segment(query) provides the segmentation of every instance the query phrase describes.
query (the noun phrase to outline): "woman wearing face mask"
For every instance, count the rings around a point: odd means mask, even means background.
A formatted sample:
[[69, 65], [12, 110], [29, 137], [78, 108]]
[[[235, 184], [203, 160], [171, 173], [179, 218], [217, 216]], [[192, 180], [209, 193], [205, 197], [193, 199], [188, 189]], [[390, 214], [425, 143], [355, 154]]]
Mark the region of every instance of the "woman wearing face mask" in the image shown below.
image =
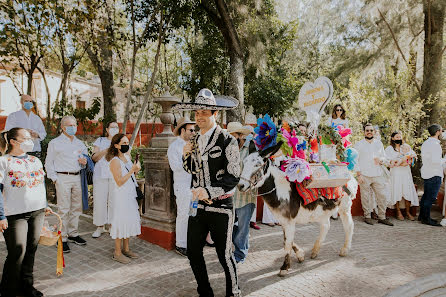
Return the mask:
[[26, 153], [33, 150], [34, 145], [30, 134], [26, 129], [18, 128], [13, 128], [0, 135], [0, 150], [3, 155], [6, 150], [6, 155], [0, 157], [0, 202], [0, 229], [3, 233], [8, 253], [4, 265], [0, 290], [1, 296], [44, 296], [41, 292], [33, 287], [33, 272], [34, 260], [44, 220], [45, 208], [47, 207], [43, 165], [39, 159]]
[[[405, 208], [407, 218], [413, 222], [414, 218], [410, 213], [410, 205], [417, 206], [419, 205], [418, 196], [414, 185], [409, 162], [407, 157], [415, 158], [416, 154], [410, 148], [407, 144], [403, 144], [402, 136], [401, 132], [393, 132], [391, 135], [390, 145], [385, 149], [386, 156], [390, 161], [390, 181], [391, 193], [389, 203], [390, 206], [394, 206], [396, 210], [396, 218], [399, 220], [404, 220], [404, 216], [402, 214], [400, 208]], [[408, 147], [408, 151], [406, 153], [404, 145]]]
[[113, 136], [119, 133], [119, 127], [117, 123], [113, 121], [108, 123], [106, 126], [106, 136], [100, 137], [94, 142], [94, 146], [92, 158], [94, 162], [96, 162], [94, 170], [93, 181], [93, 197], [94, 201], [93, 218], [93, 224], [97, 226], [96, 230], [92, 235], [93, 238], [99, 238], [103, 232], [106, 232], [105, 225], [111, 223], [111, 203], [109, 191], [109, 184], [111, 176], [109, 168], [109, 164], [105, 157], [110, 146]]
[[110, 164], [110, 169], [112, 176], [110, 184], [110, 193], [113, 207], [110, 235], [115, 241], [115, 250], [112, 259], [121, 263], [126, 264], [130, 263], [130, 259], [135, 259], [139, 257], [129, 249], [129, 237], [140, 235], [141, 231], [140, 219], [138, 205], [136, 198], [137, 197], [136, 188], [136, 179], [134, 174], [138, 172], [141, 168], [139, 162], [132, 163], [130, 157], [126, 154], [129, 150], [129, 139], [123, 134], [117, 134], [112, 138], [110, 147], [107, 152], [106, 159]]

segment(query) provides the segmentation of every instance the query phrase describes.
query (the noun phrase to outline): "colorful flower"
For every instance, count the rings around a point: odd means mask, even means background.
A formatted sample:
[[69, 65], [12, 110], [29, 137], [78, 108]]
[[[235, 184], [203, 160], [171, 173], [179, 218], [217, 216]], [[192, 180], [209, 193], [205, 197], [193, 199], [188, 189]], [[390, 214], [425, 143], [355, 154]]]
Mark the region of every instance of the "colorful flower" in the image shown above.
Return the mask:
[[292, 158], [285, 161], [281, 168], [285, 173], [287, 177], [290, 182], [297, 182], [301, 183], [303, 180], [308, 179], [311, 177], [311, 169], [308, 163], [304, 159], [298, 158]]
[[276, 145], [277, 131], [276, 126], [267, 113], [263, 118], [259, 118], [257, 121], [257, 126], [254, 130], [256, 134], [256, 136], [254, 140], [257, 147], [259, 151], [261, 151], [272, 146]]
[[348, 164], [347, 168], [351, 171], [353, 170], [358, 161], [358, 158], [359, 154], [357, 150], [353, 148], [349, 148], [345, 150], [344, 154], [346, 159], [346, 163], [348, 163]]

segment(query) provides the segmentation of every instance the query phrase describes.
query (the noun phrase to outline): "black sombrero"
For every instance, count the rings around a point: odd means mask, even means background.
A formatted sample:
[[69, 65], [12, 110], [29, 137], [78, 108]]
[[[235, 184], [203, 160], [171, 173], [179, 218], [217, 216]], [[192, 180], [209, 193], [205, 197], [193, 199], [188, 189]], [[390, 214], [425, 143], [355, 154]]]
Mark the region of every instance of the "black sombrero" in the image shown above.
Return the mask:
[[239, 104], [238, 100], [232, 97], [228, 96], [214, 96], [212, 92], [208, 89], [205, 88], [200, 90], [194, 102], [178, 103], [172, 106], [172, 110], [227, 110], [236, 108]]

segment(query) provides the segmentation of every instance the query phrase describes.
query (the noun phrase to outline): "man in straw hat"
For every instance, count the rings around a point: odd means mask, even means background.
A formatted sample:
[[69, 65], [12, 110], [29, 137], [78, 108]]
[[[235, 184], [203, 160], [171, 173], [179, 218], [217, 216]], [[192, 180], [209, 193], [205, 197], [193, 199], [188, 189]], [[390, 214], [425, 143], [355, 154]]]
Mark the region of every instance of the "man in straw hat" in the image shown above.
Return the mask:
[[[235, 248], [234, 253], [234, 257], [237, 263], [243, 263], [248, 253], [249, 245], [249, 234], [250, 220], [256, 206], [256, 195], [250, 192], [241, 193], [237, 188], [233, 199], [234, 201], [235, 212], [237, 219], [234, 229], [232, 238]], [[227, 131], [236, 138], [239, 145], [241, 168], [243, 167], [243, 160], [252, 152], [256, 150], [253, 142], [247, 141], [245, 146], [245, 137], [250, 134], [250, 130], [238, 122], [230, 122], [227, 126]]]
[[232, 253], [232, 243], [231, 239], [234, 220], [233, 197], [240, 175], [240, 158], [237, 140], [216, 124], [216, 118], [219, 110], [231, 109], [237, 107], [238, 101], [234, 98], [222, 96], [214, 96], [209, 89], [201, 89], [193, 103], [178, 103], [172, 108], [179, 110], [195, 110], [195, 119], [201, 131], [192, 140], [184, 146], [183, 153], [184, 169], [192, 175], [192, 188], [193, 198], [199, 200], [196, 216], [190, 215], [189, 220], [187, 239], [187, 254], [198, 285], [197, 290], [200, 296], [214, 296], [209, 280], [203, 255], [203, 250], [207, 233], [211, 233], [219, 260], [224, 270], [226, 279], [226, 296], [240, 296], [236, 266]]
[[195, 134], [195, 122], [190, 120], [188, 117], [184, 117], [179, 120], [177, 125], [173, 132], [177, 138], [169, 147], [167, 153], [170, 167], [173, 172], [174, 186], [174, 193], [176, 197], [177, 210], [176, 225], [176, 252], [181, 255], [187, 257], [187, 233], [189, 205], [192, 197], [192, 193], [190, 190], [192, 177], [190, 173], [186, 172], [183, 167], [183, 162], [182, 158], [183, 152], [183, 148], [192, 138]]

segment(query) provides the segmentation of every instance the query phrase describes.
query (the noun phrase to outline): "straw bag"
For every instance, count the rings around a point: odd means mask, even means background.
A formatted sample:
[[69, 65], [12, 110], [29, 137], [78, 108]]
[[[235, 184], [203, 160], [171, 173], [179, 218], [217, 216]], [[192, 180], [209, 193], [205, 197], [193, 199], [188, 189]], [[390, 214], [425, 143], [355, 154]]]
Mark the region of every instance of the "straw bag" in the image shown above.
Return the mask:
[[50, 214], [55, 216], [59, 222], [57, 231], [53, 231], [45, 226], [42, 228], [40, 237], [39, 244], [47, 246], [54, 246], [57, 242], [57, 258], [56, 275], [59, 276], [63, 274], [63, 269], [65, 266], [63, 255], [63, 248], [61, 232], [62, 228], [62, 221], [59, 215], [51, 210]]

